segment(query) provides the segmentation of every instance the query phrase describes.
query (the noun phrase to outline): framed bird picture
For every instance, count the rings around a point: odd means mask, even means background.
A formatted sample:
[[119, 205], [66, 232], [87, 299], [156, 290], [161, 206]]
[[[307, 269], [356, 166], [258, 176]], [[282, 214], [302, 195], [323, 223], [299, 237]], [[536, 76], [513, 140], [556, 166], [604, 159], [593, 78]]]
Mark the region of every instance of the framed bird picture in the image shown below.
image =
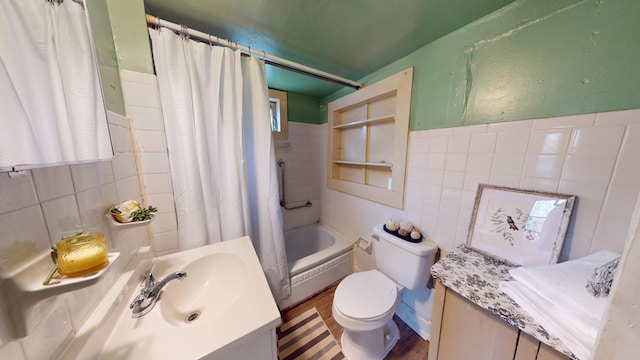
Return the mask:
[[466, 246], [476, 251], [511, 265], [530, 266], [547, 265], [557, 263], [563, 244], [576, 197], [571, 195], [544, 192], [480, 184], [478, 188]]

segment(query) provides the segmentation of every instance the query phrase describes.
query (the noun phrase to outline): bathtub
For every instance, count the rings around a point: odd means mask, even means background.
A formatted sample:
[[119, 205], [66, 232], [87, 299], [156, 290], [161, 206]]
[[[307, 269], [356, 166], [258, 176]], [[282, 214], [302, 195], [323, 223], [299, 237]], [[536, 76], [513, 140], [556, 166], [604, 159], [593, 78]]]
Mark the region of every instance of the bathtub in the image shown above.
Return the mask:
[[340, 234], [325, 226], [317, 223], [285, 231], [284, 235], [286, 252], [291, 283], [291, 296], [279, 304], [280, 309], [285, 309], [299, 303], [330, 286], [352, 272], [352, 244]]

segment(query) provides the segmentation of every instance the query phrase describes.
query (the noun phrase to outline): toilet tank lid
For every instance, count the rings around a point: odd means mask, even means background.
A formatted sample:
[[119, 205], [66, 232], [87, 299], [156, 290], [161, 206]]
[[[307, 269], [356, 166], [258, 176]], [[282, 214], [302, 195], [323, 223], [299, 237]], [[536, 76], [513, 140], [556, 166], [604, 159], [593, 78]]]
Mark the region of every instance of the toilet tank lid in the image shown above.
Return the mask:
[[414, 243], [404, 240], [385, 231], [382, 224], [378, 224], [373, 227], [374, 234], [380, 237], [385, 239], [395, 245], [420, 256], [428, 255], [429, 253], [437, 251], [437, 244], [434, 242], [427, 236], [423, 233], [423, 240], [418, 243]]

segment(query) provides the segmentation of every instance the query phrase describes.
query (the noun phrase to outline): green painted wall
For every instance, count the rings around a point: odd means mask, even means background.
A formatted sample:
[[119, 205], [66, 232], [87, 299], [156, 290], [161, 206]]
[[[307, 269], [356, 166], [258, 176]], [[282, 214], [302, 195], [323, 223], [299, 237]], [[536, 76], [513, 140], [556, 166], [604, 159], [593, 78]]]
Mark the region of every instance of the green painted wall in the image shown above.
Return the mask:
[[110, 17], [118, 64], [119, 68], [139, 72], [150, 74], [154, 74], [154, 68], [148, 34], [143, 0], [107, 0], [107, 4]]
[[106, 0], [93, 0], [87, 2], [90, 21], [101, 80], [106, 108], [121, 115], [125, 114], [124, 104], [121, 87], [115, 48]]
[[154, 70], [145, 17], [143, 0], [92, 0], [87, 2], [89, 15], [93, 34], [105, 101], [107, 109], [122, 115], [126, 115], [120, 79], [119, 70], [123, 69], [152, 74]]
[[321, 99], [315, 97], [289, 92], [287, 95], [287, 109], [288, 121], [293, 122], [297, 122], [313, 124], [318, 124], [322, 123], [321, 108]]
[[[433, 42], [405, 57], [361, 79], [364, 83], [372, 83], [409, 67], [414, 66], [414, 83], [410, 129], [417, 130], [605, 111], [640, 107], [640, 68], [637, 64], [640, 57], [640, 0], [519, 0], [506, 7]], [[323, 105], [352, 91], [342, 90], [323, 99]]]

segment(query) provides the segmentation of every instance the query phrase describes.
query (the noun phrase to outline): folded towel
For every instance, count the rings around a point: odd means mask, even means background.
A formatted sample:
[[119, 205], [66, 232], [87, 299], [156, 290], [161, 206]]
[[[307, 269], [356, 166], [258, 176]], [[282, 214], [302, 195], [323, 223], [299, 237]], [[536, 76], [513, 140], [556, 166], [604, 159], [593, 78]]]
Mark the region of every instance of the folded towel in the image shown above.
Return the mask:
[[579, 360], [590, 360], [595, 342], [595, 335], [587, 332], [572, 315], [561, 308], [539, 296], [517, 281], [500, 282], [500, 289], [511, 298], [525, 311], [534, 319], [552, 336], [558, 338]]
[[601, 319], [605, 310], [606, 298], [596, 298], [590, 295], [585, 286], [594, 269], [620, 256], [620, 254], [610, 251], [604, 250], [584, 257], [552, 265], [533, 267], [521, 267], [510, 270], [510, 275], [516, 280], [551, 303], [557, 304], [573, 310], [582, 317], [591, 318], [597, 322]]
[[615, 276], [616, 271], [619, 263], [620, 257], [618, 257], [596, 268], [586, 284], [587, 291], [592, 295], [596, 297], [602, 297], [608, 295]]
[[589, 293], [585, 285], [592, 275], [595, 269], [619, 257], [619, 254], [609, 251], [601, 251], [582, 258], [552, 265], [533, 267], [522, 267], [509, 270], [514, 281], [504, 281], [500, 283], [500, 288], [537, 321], [553, 336], [558, 337], [579, 359], [590, 359], [592, 350], [605, 310], [607, 299], [603, 297], [596, 298]]

